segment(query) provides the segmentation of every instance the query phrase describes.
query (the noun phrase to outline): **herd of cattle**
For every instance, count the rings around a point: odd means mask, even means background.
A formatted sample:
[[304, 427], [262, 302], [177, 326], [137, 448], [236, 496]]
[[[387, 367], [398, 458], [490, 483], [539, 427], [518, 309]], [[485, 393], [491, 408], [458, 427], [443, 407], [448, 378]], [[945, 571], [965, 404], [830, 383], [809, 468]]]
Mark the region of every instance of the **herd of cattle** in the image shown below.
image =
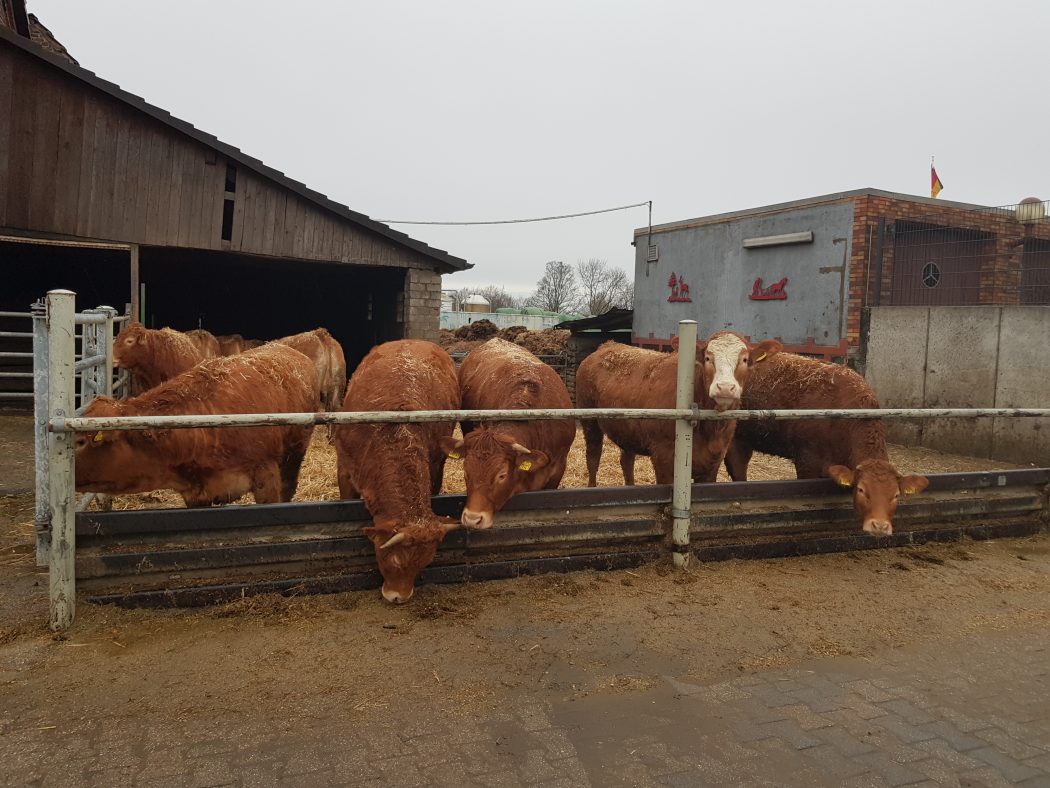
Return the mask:
[[[374, 347], [347, 381], [343, 350], [324, 328], [263, 344], [196, 331], [151, 330], [133, 323], [114, 342], [114, 364], [131, 371], [142, 392], [123, 401], [99, 396], [88, 406], [85, 416], [286, 413], [316, 410], [373, 411], [531, 409], [571, 409], [572, 401], [561, 377], [526, 349], [496, 338], [471, 351], [458, 370], [446, 350], [424, 340], [399, 340]], [[333, 428], [340, 497], [362, 497], [374, 521], [364, 534], [373, 542], [387, 601], [408, 601], [418, 573], [434, 559], [438, 544], [453, 527], [488, 528], [507, 501], [518, 492], [558, 488], [577, 429], [573, 419], [461, 423], [463, 438], [454, 438], [455, 420], [420, 424], [348, 424]], [[76, 490], [110, 495], [173, 488], [190, 507], [226, 504], [251, 491], [257, 503], [285, 502], [292, 498], [311, 435], [310, 427], [271, 427], [116, 431], [77, 435]], [[922, 476], [902, 476], [889, 461], [882, 421], [699, 421], [693, 439], [693, 480], [712, 483], [723, 461], [733, 480], [744, 480], [754, 450], [792, 459], [799, 478], [829, 477], [853, 491], [854, 508], [864, 532], [889, 535], [899, 496], [924, 490], [928, 481]], [[775, 339], [751, 345], [734, 332], [722, 331], [697, 344], [695, 388], [698, 405], [703, 409], [872, 408], [879, 404], [862, 377], [847, 368], [786, 353]], [[583, 361], [576, 375], [577, 405], [582, 408], [673, 408], [678, 348], [669, 354], [608, 342]], [[661, 420], [582, 420], [590, 485], [594, 487], [605, 436], [620, 448], [625, 483], [633, 485], [635, 455], [650, 456], [658, 483], [672, 482], [675, 423]], [[433, 514], [431, 496], [440, 492], [446, 459], [463, 460], [467, 501], [459, 521]]]

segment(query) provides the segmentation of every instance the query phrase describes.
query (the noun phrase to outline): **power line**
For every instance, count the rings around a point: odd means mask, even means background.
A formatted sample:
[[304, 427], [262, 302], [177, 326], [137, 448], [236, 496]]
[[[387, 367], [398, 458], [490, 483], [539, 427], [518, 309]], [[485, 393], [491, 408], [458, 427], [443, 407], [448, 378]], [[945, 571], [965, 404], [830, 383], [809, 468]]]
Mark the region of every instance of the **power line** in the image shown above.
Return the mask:
[[398, 220], [378, 220], [385, 224], [436, 225], [453, 225], [457, 226], [470, 225], [492, 225], [518, 223], [527, 223], [566, 219], [593, 215], [630, 209], [649, 205], [651, 211], [651, 200], [634, 204], [585, 212], [536, 218], [502, 220], [486, 221], [420, 221]]

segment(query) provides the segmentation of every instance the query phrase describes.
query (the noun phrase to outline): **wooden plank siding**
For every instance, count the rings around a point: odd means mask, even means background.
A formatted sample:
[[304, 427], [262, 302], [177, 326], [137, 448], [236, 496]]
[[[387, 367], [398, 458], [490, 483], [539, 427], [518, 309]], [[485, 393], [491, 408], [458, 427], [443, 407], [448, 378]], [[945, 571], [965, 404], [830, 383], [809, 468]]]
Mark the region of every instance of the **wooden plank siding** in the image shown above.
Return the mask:
[[0, 229], [154, 246], [239, 252], [280, 258], [434, 269], [435, 260], [424, 252], [400, 244], [320, 204], [240, 161], [231, 162], [237, 171], [231, 240], [224, 243], [221, 233], [227, 160], [222, 152], [96, 86], [0, 39]]
[[12, 117], [13, 70], [14, 54], [10, 50], [0, 47], [0, 216], [5, 216], [8, 197], [8, 184], [10, 156], [3, 153], [11, 149]]

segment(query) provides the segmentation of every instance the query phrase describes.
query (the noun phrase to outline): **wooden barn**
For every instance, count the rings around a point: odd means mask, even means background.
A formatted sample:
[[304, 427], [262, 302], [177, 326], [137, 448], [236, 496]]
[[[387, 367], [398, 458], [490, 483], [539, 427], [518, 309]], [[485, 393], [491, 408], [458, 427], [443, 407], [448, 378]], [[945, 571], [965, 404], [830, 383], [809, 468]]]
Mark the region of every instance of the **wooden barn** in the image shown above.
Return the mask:
[[1050, 304], [1050, 204], [1030, 198], [1016, 205], [997, 208], [866, 189], [636, 229], [635, 300], [632, 342], [645, 346], [668, 347], [680, 319], [697, 319], [701, 335], [728, 327], [755, 338], [779, 337], [790, 351], [839, 360], [861, 358], [869, 310], [882, 306], [1005, 306]]
[[18, 0], [0, 0], [0, 277], [0, 311], [23, 311], [50, 288], [67, 288], [78, 292], [78, 307], [132, 304], [134, 314], [150, 327], [196, 328], [266, 340], [324, 325], [341, 341], [352, 366], [376, 343], [397, 338], [436, 338], [442, 275], [471, 267], [464, 260], [429, 246], [330, 199], [233, 147], [81, 68]]

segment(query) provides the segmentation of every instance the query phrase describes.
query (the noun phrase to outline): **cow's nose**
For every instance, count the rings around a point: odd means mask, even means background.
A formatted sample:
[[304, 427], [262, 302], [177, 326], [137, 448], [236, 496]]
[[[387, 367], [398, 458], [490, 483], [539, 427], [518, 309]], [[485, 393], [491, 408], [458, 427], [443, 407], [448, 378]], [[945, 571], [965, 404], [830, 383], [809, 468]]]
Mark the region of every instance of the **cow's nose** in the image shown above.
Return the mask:
[[476, 512], [465, 508], [461, 517], [461, 522], [466, 528], [483, 529], [491, 527], [492, 523], [492, 517], [490, 513], [486, 512]]
[[384, 584], [382, 588], [382, 597], [388, 602], [398, 604], [406, 602], [411, 598], [414, 592], [414, 588], [410, 588], [406, 593], [389, 588]]
[[736, 398], [739, 394], [739, 387], [737, 383], [733, 382], [716, 382], [714, 385], [714, 396], [718, 398]]
[[863, 528], [864, 531], [878, 536], [887, 536], [892, 535], [892, 523], [887, 520], [880, 520], [869, 518], [864, 521]]

